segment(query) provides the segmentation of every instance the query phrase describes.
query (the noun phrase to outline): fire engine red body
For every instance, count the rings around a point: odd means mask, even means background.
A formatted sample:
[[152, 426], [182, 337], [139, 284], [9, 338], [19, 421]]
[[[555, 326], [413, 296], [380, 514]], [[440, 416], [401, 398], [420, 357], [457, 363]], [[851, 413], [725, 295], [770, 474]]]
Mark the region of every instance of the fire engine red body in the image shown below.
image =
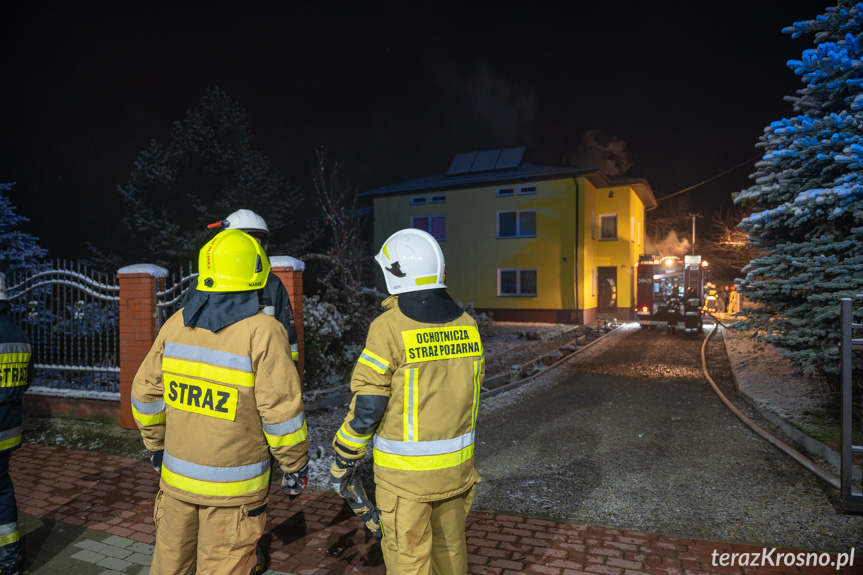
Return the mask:
[[[688, 288], [692, 288], [694, 294], [688, 297], [697, 297], [699, 302], [703, 300], [704, 284], [704, 267], [707, 262], [702, 262], [700, 256], [685, 256], [684, 262], [675, 257], [658, 258], [651, 255], [641, 255], [637, 267], [636, 312], [641, 328], [655, 328], [659, 326], [665, 327], [670, 333], [680, 329], [691, 330], [685, 325], [684, 300]], [[702, 328], [699, 304], [698, 331]]]

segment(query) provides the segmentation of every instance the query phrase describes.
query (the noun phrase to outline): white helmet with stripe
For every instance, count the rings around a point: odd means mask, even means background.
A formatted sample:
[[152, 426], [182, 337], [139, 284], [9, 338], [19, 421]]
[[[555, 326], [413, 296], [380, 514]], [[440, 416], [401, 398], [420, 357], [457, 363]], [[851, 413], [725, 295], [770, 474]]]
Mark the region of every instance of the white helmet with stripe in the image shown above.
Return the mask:
[[404, 229], [395, 233], [388, 238], [375, 258], [376, 262], [380, 265], [390, 294], [396, 294], [440, 288], [445, 288], [445, 266], [443, 253], [437, 241], [427, 232], [416, 229]]

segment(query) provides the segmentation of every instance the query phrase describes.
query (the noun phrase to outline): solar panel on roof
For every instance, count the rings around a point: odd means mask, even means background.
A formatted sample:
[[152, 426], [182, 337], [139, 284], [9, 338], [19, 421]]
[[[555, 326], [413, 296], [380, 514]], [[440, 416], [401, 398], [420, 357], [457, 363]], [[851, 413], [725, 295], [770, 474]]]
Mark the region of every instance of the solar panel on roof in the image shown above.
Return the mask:
[[491, 171], [495, 169], [495, 165], [500, 154], [500, 150], [488, 150], [484, 151], [478, 152], [476, 157], [470, 170], [471, 173], [480, 172]]
[[455, 156], [446, 174], [447, 175], [453, 175], [469, 173], [472, 165], [477, 154], [476, 152], [472, 152], [468, 153], [460, 153]]
[[518, 168], [521, 162], [525, 151], [525, 147], [517, 147], [513, 148], [509, 148], [501, 150], [499, 157], [494, 167], [495, 170]]

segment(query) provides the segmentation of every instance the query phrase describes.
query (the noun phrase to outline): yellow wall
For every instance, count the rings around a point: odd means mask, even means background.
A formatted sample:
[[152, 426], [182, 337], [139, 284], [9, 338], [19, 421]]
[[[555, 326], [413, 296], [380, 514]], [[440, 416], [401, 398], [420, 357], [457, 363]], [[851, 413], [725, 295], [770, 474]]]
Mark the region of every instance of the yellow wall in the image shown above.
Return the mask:
[[[556, 180], [435, 192], [426, 192], [374, 198], [375, 236], [375, 252], [392, 232], [410, 227], [411, 217], [440, 215], [446, 217], [446, 239], [440, 243], [446, 259], [447, 286], [452, 297], [466, 303], [470, 301], [478, 308], [517, 309], [589, 309], [597, 306], [594, 276], [597, 266], [616, 266], [618, 271], [618, 306], [631, 307], [631, 272], [644, 245], [630, 241], [630, 216], [634, 214], [643, 227], [644, 210], [635, 193], [628, 187], [612, 188], [614, 198], [608, 198], [608, 188], [597, 189], [584, 178], [564, 178]], [[497, 238], [497, 212], [512, 210], [536, 210], [537, 238]], [[537, 269], [537, 296], [498, 296], [498, 273], [500, 269]], [[618, 241], [599, 241], [599, 214], [618, 213]], [[446, 195], [445, 203], [410, 205], [411, 196]], [[518, 187], [527, 185], [536, 186], [536, 195], [517, 195]], [[517, 194], [507, 197], [497, 197], [498, 187], [514, 187]], [[595, 240], [591, 235], [591, 216], [593, 220]], [[582, 225], [576, 226], [577, 213]]]

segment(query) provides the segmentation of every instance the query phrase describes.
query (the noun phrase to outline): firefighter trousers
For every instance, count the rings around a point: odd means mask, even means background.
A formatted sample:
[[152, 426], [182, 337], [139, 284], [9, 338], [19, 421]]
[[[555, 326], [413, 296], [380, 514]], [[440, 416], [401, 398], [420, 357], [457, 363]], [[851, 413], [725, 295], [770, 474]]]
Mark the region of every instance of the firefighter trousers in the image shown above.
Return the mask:
[[264, 531], [266, 516], [267, 499], [253, 504], [236, 507], [215, 507], [198, 505], [179, 500], [161, 490], [157, 495], [154, 513], [154, 521], [157, 529], [154, 553], [150, 575], [192, 575], [196, 572], [211, 575], [245, 575], [253, 572], [256, 565], [256, 546]]
[[466, 519], [474, 497], [475, 486], [456, 496], [439, 501], [419, 502], [405, 499], [379, 486], [375, 491], [383, 529], [382, 550], [388, 575], [463, 575], [467, 574]]
[[18, 527], [18, 515], [14, 489], [9, 472], [9, 467], [11, 451], [0, 452], [0, 572], [14, 572], [22, 558]]

